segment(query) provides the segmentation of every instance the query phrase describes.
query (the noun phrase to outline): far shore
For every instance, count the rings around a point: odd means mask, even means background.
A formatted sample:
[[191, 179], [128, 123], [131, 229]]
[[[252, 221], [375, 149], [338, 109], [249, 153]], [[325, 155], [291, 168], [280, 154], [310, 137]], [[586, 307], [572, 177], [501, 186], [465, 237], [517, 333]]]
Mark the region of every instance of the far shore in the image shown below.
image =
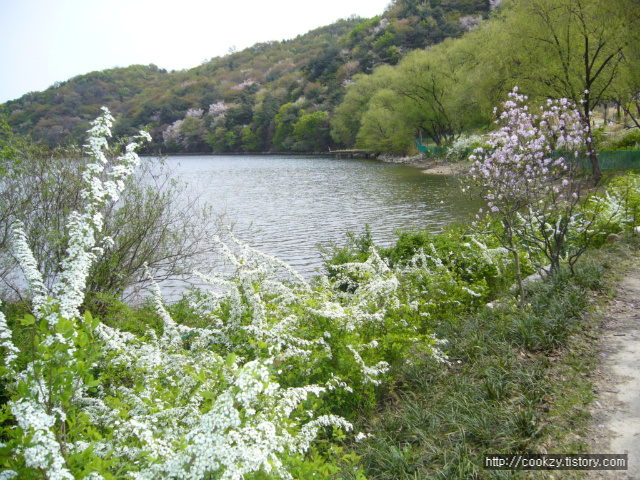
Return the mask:
[[[471, 167], [472, 163], [468, 161], [456, 161], [452, 162], [444, 158], [430, 157], [426, 157], [422, 154], [411, 156], [395, 156], [383, 154], [376, 156], [371, 154], [370, 158], [385, 162], [412, 166], [421, 169], [425, 174], [436, 175], [463, 175], [467, 173]], [[173, 153], [155, 154], [162, 156], [241, 156], [248, 155], [291, 156], [326, 156], [328, 153], [320, 152], [288, 152], [226, 152], [222, 153], [210, 152], [188, 153]], [[153, 154], [141, 154], [144, 156], [150, 156]]]

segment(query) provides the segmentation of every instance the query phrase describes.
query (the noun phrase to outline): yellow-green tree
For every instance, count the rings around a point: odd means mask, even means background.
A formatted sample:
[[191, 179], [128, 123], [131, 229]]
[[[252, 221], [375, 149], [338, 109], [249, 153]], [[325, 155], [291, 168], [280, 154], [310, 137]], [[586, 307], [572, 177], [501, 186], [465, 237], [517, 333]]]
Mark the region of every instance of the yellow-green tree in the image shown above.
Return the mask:
[[629, 2], [620, 0], [515, 0], [514, 7], [507, 12], [506, 21], [508, 37], [502, 40], [511, 55], [523, 68], [515, 76], [514, 81], [539, 97], [568, 98], [578, 105], [587, 134], [587, 149], [595, 184], [602, 178], [592, 134], [592, 110], [611, 94], [611, 87], [619, 77], [626, 53], [638, 40], [637, 32], [640, 25], [640, 4], [636, 1]]

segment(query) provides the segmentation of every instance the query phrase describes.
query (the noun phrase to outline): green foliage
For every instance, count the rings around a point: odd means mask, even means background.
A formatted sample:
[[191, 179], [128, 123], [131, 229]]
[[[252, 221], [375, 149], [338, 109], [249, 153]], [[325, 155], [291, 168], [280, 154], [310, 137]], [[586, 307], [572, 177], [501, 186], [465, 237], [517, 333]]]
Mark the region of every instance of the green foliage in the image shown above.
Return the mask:
[[605, 149], [610, 150], [640, 150], [640, 130], [635, 129], [627, 132], [620, 138], [616, 140], [609, 142], [605, 145]]
[[485, 142], [485, 140], [479, 135], [470, 135], [468, 136], [463, 134], [453, 142], [453, 143], [447, 150], [446, 156], [448, 160], [467, 160], [474, 150], [479, 147], [490, 148]]
[[[212, 251], [210, 235], [217, 230], [216, 219], [209, 208], [198, 206], [198, 199], [190, 196], [186, 185], [174, 182], [171, 172], [161, 159], [146, 159], [136, 177], [127, 181], [127, 190], [122, 194], [120, 207], [116, 208], [113, 203], [106, 204], [101, 210], [105, 224], [103, 237], [109, 237], [114, 241], [103, 245], [101, 254], [93, 266], [87, 289], [90, 294], [85, 301], [93, 310], [100, 312], [106, 301], [100, 298], [121, 297], [131, 286], [142, 286], [148, 282], [144, 269], [145, 262], [159, 281], [166, 276], [189, 274], [197, 262]], [[9, 172], [0, 178], [0, 275], [6, 288], [19, 298], [25, 299], [24, 284], [18, 274], [16, 259], [10, 254], [11, 229], [17, 220], [24, 224], [29, 244], [49, 285], [56, 280], [60, 272], [60, 262], [68, 245], [68, 236], [65, 232], [66, 218], [72, 211], [80, 211], [84, 201], [81, 192], [84, 187], [81, 174], [87, 163], [80, 149], [71, 148], [51, 150], [19, 136], [12, 135], [6, 139], [0, 161], [0, 169]], [[102, 180], [109, 178], [105, 173]]]
[[[550, 282], [540, 282], [528, 292], [530, 305], [524, 312], [515, 308], [506, 298], [497, 309], [484, 308], [462, 317], [439, 317], [433, 319], [438, 336], [450, 339], [447, 348], [451, 364], [445, 369], [434, 368], [433, 360], [416, 358], [404, 367], [397, 383], [401, 386], [393, 393], [393, 402], [368, 421], [374, 436], [353, 448], [361, 456], [366, 476], [377, 479], [422, 478], [465, 479], [486, 477], [483, 467], [484, 455], [499, 452], [527, 451], [544, 452], [553, 431], [563, 418], [571, 418], [571, 425], [565, 425], [573, 437], [578, 419], [588, 417], [584, 405], [592, 388], [590, 382], [584, 378], [586, 365], [568, 366], [562, 371], [544, 355], [578, 357], [572, 361], [587, 362], [591, 352], [567, 349], [572, 337], [585, 328], [582, 313], [588, 301], [586, 288], [598, 288], [603, 268], [586, 264], [572, 277], [565, 271]], [[505, 472], [505, 478], [520, 478], [518, 474]], [[581, 281], [591, 279], [588, 286]]]
[[300, 110], [300, 117], [294, 126], [292, 134], [297, 141], [293, 148], [302, 151], [326, 151], [330, 143], [328, 115], [327, 112], [319, 111], [307, 114], [304, 110]]
[[287, 103], [281, 107], [274, 119], [275, 125], [275, 135], [273, 140], [275, 149], [282, 151], [292, 150], [295, 142], [293, 135], [295, 123], [297, 123], [301, 108], [293, 103]]
[[475, 65], [474, 58], [478, 53], [470, 42], [454, 42], [448, 41], [425, 51], [417, 50], [406, 55], [395, 68], [383, 67], [376, 69], [370, 77], [358, 78], [356, 85], [349, 88], [343, 104], [336, 110], [332, 125], [332, 133], [335, 140], [352, 141], [348, 131], [357, 128], [356, 146], [370, 151], [398, 154], [407, 154], [414, 148], [412, 140], [422, 134], [430, 138], [438, 145], [451, 144], [465, 129], [477, 126], [487, 121], [487, 114], [478, 108], [478, 101], [468, 93], [474, 89], [470, 70]]
[[[32, 369], [11, 387], [10, 402], [14, 405], [4, 404], [0, 412], [0, 433], [5, 441], [1, 448], [5, 461], [3, 466], [16, 472], [19, 478], [39, 478], [41, 471], [35, 466], [43, 461], [25, 461], [25, 456], [7, 456], [9, 452], [19, 449], [26, 437], [25, 446], [30, 446], [29, 438], [33, 436], [34, 450], [38, 448], [38, 437], [48, 435], [41, 430], [45, 425], [36, 426], [29, 430], [23, 430], [29, 423], [24, 417], [38, 413], [30, 409], [28, 389], [33, 382], [46, 390], [49, 400], [45, 407], [47, 414], [57, 419], [51, 427], [59, 433], [63, 448], [67, 448], [76, 439], [83, 438], [91, 442], [102, 439], [104, 434], [92, 424], [90, 418], [74, 400], [80, 388], [95, 392], [101, 381], [96, 378], [95, 366], [101, 358], [100, 343], [94, 332], [100, 321], [87, 313], [84, 318], [74, 321], [61, 318], [53, 326], [44, 320], [38, 321], [28, 314], [19, 321], [29, 339], [28, 355]], [[112, 460], [95, 456], [90, 447], [81, 451], [64, 451], [67, 468], [81, 475], [87, 475], [93, 472], [101, 474], [106, 478], [114, 478], [108, 470], [115, 464]], [[17, 426], [10, 411], [16, 411], [17, 404], [24, 408], [24, 416], [17, 417]], [[4, 365], [0, 370], [2, 376], [7, 374]], [[56, 335], [58, 342], [51, 342], [51, 335]], [[39, 455], [48, 456], [46, 449]]]
[[[100, 105], [108, 105], [116, 117], [115, 134], [125, 136], [133, 134], [145, 126], [155, 139], [146, 150], [152, 152], [225, 152], [282, 150], [303, 151], [325, 151], [328, 146], [334, 147], [323, 123], [319, 131], [320, 143], [299, 140], [288, 131], [274, 141], [277, 113], [284, 105], [301, 100], [307, 113], [326, 112], [330, 118], [344, 95], [344, 88], [357, 74], [369, 73], [379, 65], [395, 65], [410, 51], [431, 46], [449, 37], [457, 37], [463, 32], [459, 18], [465, 15], [487, 15], [489, 8], [485, 2], [452, 2], [432, 8], [425, 4], [405, 9], [394, 8], [385, 13], [385, 17], [344, 19], [288, 41], [259, 43], [244, 50], [210, 60], [192, 69], [169, 72], [154, 65], [136, 65], [85, 74], [55, 85], [43, 92], [29, 93], [0, 107], [14, 130], [22, 134], [30, 133], [50, 146], [72, 142], [83, 143], [87, 123], [98, 114]], [[230, 109], [221, 125], [211, 121], [207, 112], [210, 106], [223, 101]], [[182, 141], [164, 141], [163, 135], [172, 124], [184, 119], [181, 129]], [[356, 130], [342, 132], [346, 139], [334, 140], [343, 146], [354, 146]], [[202, 118], [187, 117], [188, 109], [203, 109]]]
[[[391, 246], [379, 249], [380, 256], [393, 268], [408, 268], [422, 251], [434, 256], [444, 269], [441, 277], [435, 276], [434, 281], [461, 281], [464, 286], [472, 288], [477, 281], [483, 290], [488, 288], [491, 297], [515, 281], [515, 272], [509, 265], [506, 250], [502, 249], [500, 243], [490, 235], [479, 235], [471, 233], [464, 225], [451, 225], [446, 227], [442, 233], [436, 234], [426, 231], [397, 231], [397, 241]], [[369, 257], [373, 241], [368, 225], [359, 236], [349, 231], [345, 244], [341, 246], [333, 245], [323, 250], [325, 270], [330, 279], [337, 276], [337, 266], [347, 263], [366, 261]], [[523, 251], [520, 258], [524, 273], [532, 273], [534, 269]], [[444, 290], [448, 296], [451, 292], [447, 286]], [[451, 274], [451, 279], [444, 279]], [[438, 300], [431, 302], [437, 305]]]
[[374, 245], [371, 231], [369, 225], [365, 225], [363, 232], [358, 235], [352, 232], [347, 232], [346, 236], [346, 240], [343, 247], [333, 243], [326, 247], [321, 248], [323, 259], [323, 266], [329, 278], [333, 279], [338, 275], [338, 271], [337, 267], [344, 264], [358, 262], [365, 262], [369, 257], [371, 249]]
[[610, 233], [638, 233], [634, 230], [640, 223], [640, 175], [631, 171], [612, 179], [609, 183], [605, 192], [600, 195], [593, 195], [584, 206], [584, 215], [596, 218], [592, 230], [597, 233], [593, 242], [598, 246], [602, 246]]

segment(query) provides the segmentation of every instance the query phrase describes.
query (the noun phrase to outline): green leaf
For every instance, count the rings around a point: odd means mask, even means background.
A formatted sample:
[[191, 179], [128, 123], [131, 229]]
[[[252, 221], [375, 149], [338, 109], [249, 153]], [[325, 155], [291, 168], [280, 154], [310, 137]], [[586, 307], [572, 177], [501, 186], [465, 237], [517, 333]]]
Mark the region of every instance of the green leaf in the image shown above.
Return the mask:
[[20, 320], [21, 324], [25, 326], [31, 325], [35, 324], [36, 318], [29, 314], [28, 313], [25, 317]]
[[230, 353], [226, 358], [225, 362], [228, 367], [231, 368], [235, 362], [237, 358], [237, 355], [234, 353]]
[[209, 400], [213, 400], [214, 398], [214, 394], [210, 391], [202, 391], [200, 393], [202, 397]]
[[87, 335], [83, 332], [80, 332], [77, 337], [77, 339], [76, 341], [79, 346], [84, 346], [88, 343], [88, 339]]

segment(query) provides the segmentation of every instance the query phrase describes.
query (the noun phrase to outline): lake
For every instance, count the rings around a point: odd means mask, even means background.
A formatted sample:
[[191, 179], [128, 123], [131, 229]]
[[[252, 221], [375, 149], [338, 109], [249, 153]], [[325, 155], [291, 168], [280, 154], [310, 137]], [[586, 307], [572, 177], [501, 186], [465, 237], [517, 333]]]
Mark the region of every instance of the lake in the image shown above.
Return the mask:
[[175, 178], [188, 182], [190, 192], [202, 193], [202, 199], [212, 204], [216, 212], [222, 213], [235, 224], [234, 231], [240, 239], [261, 251], [287, 262], [306, 278], [311, 278], [322, 264], [318, 245], [344, 244], [347, 232], [361, 233], [368, 223], [376, 244], [386, 246], [393, 243], [396, 229], [427, 229], [436, 233], [450, 222], [469, 219], [478, 211], [478, 204], [465, 197], [452, 177], [425, 174], [418, 168], [372, 160], [309, 156], [234, 156], [191, 156], [169, 157], [167, 163], [174, 171]]

